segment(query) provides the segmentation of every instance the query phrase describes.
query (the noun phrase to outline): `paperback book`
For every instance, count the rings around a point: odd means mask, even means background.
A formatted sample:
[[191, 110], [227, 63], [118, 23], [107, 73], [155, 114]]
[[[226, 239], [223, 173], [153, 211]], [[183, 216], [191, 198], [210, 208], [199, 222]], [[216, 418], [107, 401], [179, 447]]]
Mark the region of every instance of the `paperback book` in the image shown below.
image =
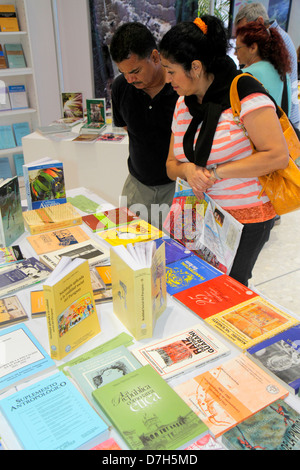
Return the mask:
[[166, 265], [168, 265], [172, 263], [188, 257], [193, 253], [177, 241], [171, 238], [168, 238], [164, 237], [165, 244], [166, 258]]
[[97, 232], [97, 234], [100, 238], [104, 240], [112, 246], [125, 245], [148, 240], [160, 238], [164, 235], [162, 231], [145, 221], [141, 219], [139, 219], [126, 225], [123, 225], [115, 228]]
[[290, 393], [299, 395], [300, 385], [300, 325], [298, 324], [267, 339], [248, 349], [246, 353], [254, 362], [271, 375], [288, 389]]
[[80, 92], [62, 92], [61, 95], [63, 112], [63, 116], [60, 121], [69, 126], [81, 121], [84, 117], [83, 106], [83, 94]]
[[68, 372], [91, 405], [101, 412], [101, 409], [95, 400], [93, 399], [92, 392], [109, 383], [141, 367], [140, 363], [133, 356], [124, 345], [122, 345], [112, 350], [105, 352], [78, 364], [69, 367]]
[[4, 50], [7, 64], [9, 68], [25, 68], [26, 66], [26, 62], [22, 45], [21, 43], [14, 43], [8, 44], [7, 42], [4, 46]]
[[93, 99], [86, 99], [87, 117], [87, 121], [81, 128], [80, 133], [86, 134], [89, 133], [94, 133], [98, 134], [103, 131], [106, 127], [106, 102], [105, 98], [97, 98]]
[[40, 255], [62, 249], [66, 247], [73, 246], [84, 241], [88, 241], [90, 237], [78, 226], [74, 226], [76, 227], [71, 227], [57, 230], [27, 237], [27, 239], [30, 244], [35, 251], [37, 255]]
[[218, 437], [230, 429], [280, 398], [283, 399], [288, 395], [288, 391], [253, 362], [242, 353], [219, 366], [212, 369], [174, 387], [176, 392], [190, 407], [209, 428], [214, 437]]
[[24, 223], [26, 228], [32, 235], [64, 228], [76, 226], [82, 224], [82, 217], [72, 205], [67, 202], [67, 203], [44, 207], [33, 210], [29, 210], [23, 213]]
[[73, 260], [67, 257], [63, 257], [61, 261], [48, 278], [43, 285], [45, 299], [48, 333], [51, 355], [53, 359], [60, 360], [93, 337], [100, 333], [100, 326], [94, 299], [88, 262], [79, 258]]
[[1, 4], [0, 7], [0, 31], [3, 32], [14, 32], [19, 31], [18, 19], [17, 18], [15, 5], [11, 4]]
[[201, 318], [205, 320], [213, 315], [238, 305], [248, 300], [258, 297], [258, 294], [229, 276], [225, 274], [221, 275], [208, 280], [200, 284], [174, 294], [173, 298], [177, 300], [187, 307]]
[[23, 171], [27, 202], [28, 206], [28, 210], [32, 210], [55, 205], [67, 203], [66, 194], [65, 181], [63, 163], [49, 158], [46, 158], [23, 165]]
[[[5, 58], [3, 49], [1, 43], [0, 45], [0, 69], [6, 69], [7, 67], [6, 60]], [[1, 23], [1, 18], [0, 20], [0, 25]]]
[[[0, 112], [8, 111], [12, 109], [11, 106], [8, 90], [4, 83], [0, 84]], [[1, 66], [0, 69], [1, 71]], [[1, 54], [1, 50], [0, 53]]]
[[208, 324], [215, 328], [236, 346], [244, 351], [257, 344], [299, 323], [299, 320], [273, 305], [262, 297], [257, 296], [234, 307], [211, 316], [205, 320]]
[[198, 285], [208, 280], [222, 275], [222, 272], [218, 270], [194, 254], [191, 254], [189, 257], [172, 263], [166, 266], [166, 272], [167, 292], [172, 295]]
[[40, 260], [46, 265], [53, 270], [56, 267], [63, 256], [66, 256], [73, 260], [77, 258], [80, 258], [88, 261], [89, 265], [92, 266], [99, 264], [108, 263], [109, 259], [109, 250], [104, 246], [99, 244], [92, 239], [87, 240], [74, 245], [68, 246], [62, 249], [41, 255], [40, 256]]
[[22, 138], [31, 133], [31, 130], [28, 122], [26, 120], [25, 122], [15, 123], [12, 124], [13, 129], [15, 137], [16, 145], [18, 146], [22, 146]]
[[279, 399], [228, 431], [222, 437], [222, 441], [229, 450], [262, 450], [266, 451], [273, 450], [281, 451], [300, 450], [300, 417], [299, 413], [283, 400]]
[[33, 379], [43, 373], [48, 372], [55, 368], [55, 363], [50, 357], [26, 325], [23, 323], [6, 328], [0, 331], [0, 348], [1, 352], [0, 375], [0, 387], [1, 393], [10, 388], [19, 384], [25, 380]]
[[43, 289], [39, 290], [31, 290], [30, 293], [31, 314], [31, 318], [35, 318], [47, 315], [46, 314], [46, 308]]
[[28, 108], [28, 101], [27, 92], [25, 86], [26, 85], [10, 85], [9, 87], [8, 85], [8, 90], [12, 109], [24, 109]]
[[165, 258], [165, 248], [163, 240], [158, 247], [154, 241], [131, 244], [126, 247], [122, 246], [112, 247], [110, 253], [113, 303], [113, 310], [115, 314], [136, 340], [152, 337], [156, 321], [165, 309], [167, 304], [166, 293]]
[[12, 127], [11, 125], [1, 125], [0, 128], [0, 150], [10, 149], [11, 148], [15, 148], [16, 144], [13, 132]]
[[147, 365], [132, 372], [101, 387], [93, 392], [94, 397], [127, 444], [131, 450], [172, 450], [177, 449], [207, 433], [208, 428], [184, 402], [159, 374], [151, 366]]
[[13, 429], [23, 449], [28, 450], [65, 450], [88, 449], [101, 440], [108, 439], [108, 427], [71, 382], [66, 378], [61, 371], [25, 388], [6, 398], [0, 400], [0, 407], [6, 418]]
[[4, 180], [0, 185], [0, 247], [7, 247], [13, 245], [16, 240], [24, 233], [24, 225], [19, 184], [17, 176]]
[[105, 230], [118, 227], [121, 225], [125, 225], [134, 221], [138, 219], [138, 217], [126, 207], [120, 207], [122, 208], [111, 209], [106, 211], [100, 212], [93, 214], [86, 215], [82, 217], [83, 222], [94, 232]]
[[16, 295], [13, 295], [0, 299], [0, 327], [6, 327], [13, 324], [18, 323], [22, 321], [23, 322], [29, 319], [28, 315], [19, 299]]
[[165, 379], [169, 379], [189, 371], [203, 366], [230, 353], [230, 349], [226, 346], [210, 331], [200, 323], [193, 327], [188, 328], [164, 339], [152, 343], [148, 345], [139, 347], [131, 350], [134, 356], [139, 360], [142, 365], [151, 365], [158, 374]]
[[17, 262], [23, 260], [24, 258], [22, 251], [19, 245], [12, 245], [14, 246], [0, 247], [0, 268], [5, 267], [11, 266], [12, 264]]
[[31, 286], [39, 282], [44, 281], [48, 277], [51, 272], [49, 268], [35, 258], [33, 257], [20, 261], [16, 263], [11, 266], [1, 268], [0, 273], [0, 297], [17, 291]]

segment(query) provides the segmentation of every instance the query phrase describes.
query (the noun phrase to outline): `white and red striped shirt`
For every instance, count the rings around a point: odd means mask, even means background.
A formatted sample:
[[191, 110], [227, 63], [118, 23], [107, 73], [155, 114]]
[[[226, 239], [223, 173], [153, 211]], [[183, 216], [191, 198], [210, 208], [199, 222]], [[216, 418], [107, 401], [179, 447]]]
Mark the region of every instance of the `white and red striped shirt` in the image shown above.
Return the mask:
[[[229, 212], [238, 220], [243, 223], [248, 223], [261, 222], [272, 218], [276, 215], [272, 206], [268, 198], [265, 193], [259, 198], [262, 188], [260, 183], [257, 177], [249, 178], [233, 178], [217, 180], [213, 186], [207, 190], [207, 194], [213, 199], [222, 207]], [[231, 109], [230, 108], [221, 113], [214, 137], [211, 152], [206, 166], [213, 164], [220, 164], [231, 161], [235, 161], [251, 155], [252, 149], [248, 138], [241, 127], [234, 121]], [[184, 154], [183, 145], [183, 137], [192, 118], [184, 101], [184, 97], [179, 97], [175, 108], [172, 126], [172, 131], [174, 135], [174, 155], [181, 162], [189, 162]], [[261, 107], [270, 106], [275, 108], [273, 102], [264, 94], [255, 93], [248, 96], [241, 101], [241, 111], [240, 115], [241, 123], [246, 114]], [[201, 123], [193, 141], [195, 145], [201, 127]]]

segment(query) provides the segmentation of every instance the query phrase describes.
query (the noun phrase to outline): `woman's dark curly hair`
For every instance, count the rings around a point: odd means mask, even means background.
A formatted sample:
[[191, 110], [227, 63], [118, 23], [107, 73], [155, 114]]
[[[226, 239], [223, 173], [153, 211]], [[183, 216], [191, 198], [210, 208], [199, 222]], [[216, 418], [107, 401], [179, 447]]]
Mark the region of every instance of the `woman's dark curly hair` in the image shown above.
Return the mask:
[[261, 59], [270, 62], [275, 68], [279, 74], [281, 79], [284, 80], [286, 73], [291, 72], [291, 65], [288, 51], [281, 35], [277, 32], [275, 28], [267, 28], [262, 24], [255, 22], [250, 22], [243, 26], [237, 28], [236, 35], [248, 47], [255, 43], [257, 44], [259, 55]]

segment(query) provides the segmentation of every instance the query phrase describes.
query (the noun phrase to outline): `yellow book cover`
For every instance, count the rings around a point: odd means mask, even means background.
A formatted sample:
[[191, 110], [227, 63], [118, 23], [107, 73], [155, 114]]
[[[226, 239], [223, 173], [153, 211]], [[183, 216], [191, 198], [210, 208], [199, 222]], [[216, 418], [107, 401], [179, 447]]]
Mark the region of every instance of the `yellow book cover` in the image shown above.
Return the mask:
[[45, 282], [43, 286], [46, 309], [46, 314], [50, 347], [51, 357], [56, 360], [60, 360], [100, 332], [100, 326], [98, 318], [93, 293], [89, 265], [87, 261], [79, 258], [72, 260], [68, 257], [64, 257], [56, 268]]
[[143, 260], [133, 263], [125, 246], [111, 247], [111, 273], [112, 283], [113, 311], [131, 334], [138, 340], [152, 337], [156, 321], [166, 308], [166, 287], [165, 264], [165, 247], [164, 243], [161, 239], [157, 249], [154, 241], [131, 244], [130, 246], [135, 248], [138, 245], [146, 250], [150, 247], [150, 255], [146, 262]]
[[39, 255], [47, 253], [67, 247], [87, 240], [90, 238], [87, 233], [83, 231], [81, 227], [77, 226], [66, 228], [27, 237], [27, 239], [36, 253]]
[[129, 243], [134, 243], [142, 241], [159, 238], [163, 236], [163, 232], [158, 229], [145, 221], [140, 219], [129, 224], [121, 226], [101, 232], [98, 232], [97, 235], [113, 246], [123, 245], [127, 245]]
[[31, 291], [30, 294], [31, 308], [31, 312], [32, 318], [40, 316], [45, 316], [46, 312], [45, 302], [44, 297], [44, 291], [42, 290], [38, 290], [36, 291]]
[[238, 347], [244, 350], [299, 323], [299, 320], [273, 305], [262, 297], [258, 296], [237, 305], [229, 309], [223, 311], [205, 319], [208, 324], [215, 328]]
[[71, 204], [67, 202], [67, 203], [60, 204], [23, 212], [23, 215], [25, 227], [32, 235], [64, 228], [82, 224], [82, 217]]
[[218, 437], [225, 432], [277, 400], [285, 398], [288, 394], [287, 390], [268, 374], [243, 354], [242, 354], [185, 382], [173, 387], [176, 392], [190, 407], [209, 428], [215, 437]]
[[5, 4], [1, 5], [0, 6], [0, 31], [3, 32], [12, 32], [19, 31], [19, 27], [18, 22], [16, 15], [16, 10], [14, 5], [12, 4]]

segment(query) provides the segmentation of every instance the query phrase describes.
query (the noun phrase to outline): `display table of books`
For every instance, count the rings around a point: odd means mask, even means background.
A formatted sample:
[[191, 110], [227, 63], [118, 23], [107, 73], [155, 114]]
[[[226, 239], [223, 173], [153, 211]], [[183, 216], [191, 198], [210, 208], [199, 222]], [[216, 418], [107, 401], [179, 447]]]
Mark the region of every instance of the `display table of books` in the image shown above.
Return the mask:
[[[85, 449], [106, 450], [145, 450], [149, 455], [177, 449], [192, 451], [198, 459], [196, 450], [255, 449], [299, 450], [300, 398], [298, 394], [300, 383], [300, 319], [229, 277], [174, 240], [123, 208], [117, 209], [89, 190], [81, 187], [67, 192], [67, 202], [56, 206], [23, 212], [26, 230], [11, 244], [0, 249], [0, 444], [2, 449], [65, 450]], [[71, 219], [62, 217], [65, 205], [76, 212]], [[60, 211], [60, 219], [55, 219], [55, 207]]]

